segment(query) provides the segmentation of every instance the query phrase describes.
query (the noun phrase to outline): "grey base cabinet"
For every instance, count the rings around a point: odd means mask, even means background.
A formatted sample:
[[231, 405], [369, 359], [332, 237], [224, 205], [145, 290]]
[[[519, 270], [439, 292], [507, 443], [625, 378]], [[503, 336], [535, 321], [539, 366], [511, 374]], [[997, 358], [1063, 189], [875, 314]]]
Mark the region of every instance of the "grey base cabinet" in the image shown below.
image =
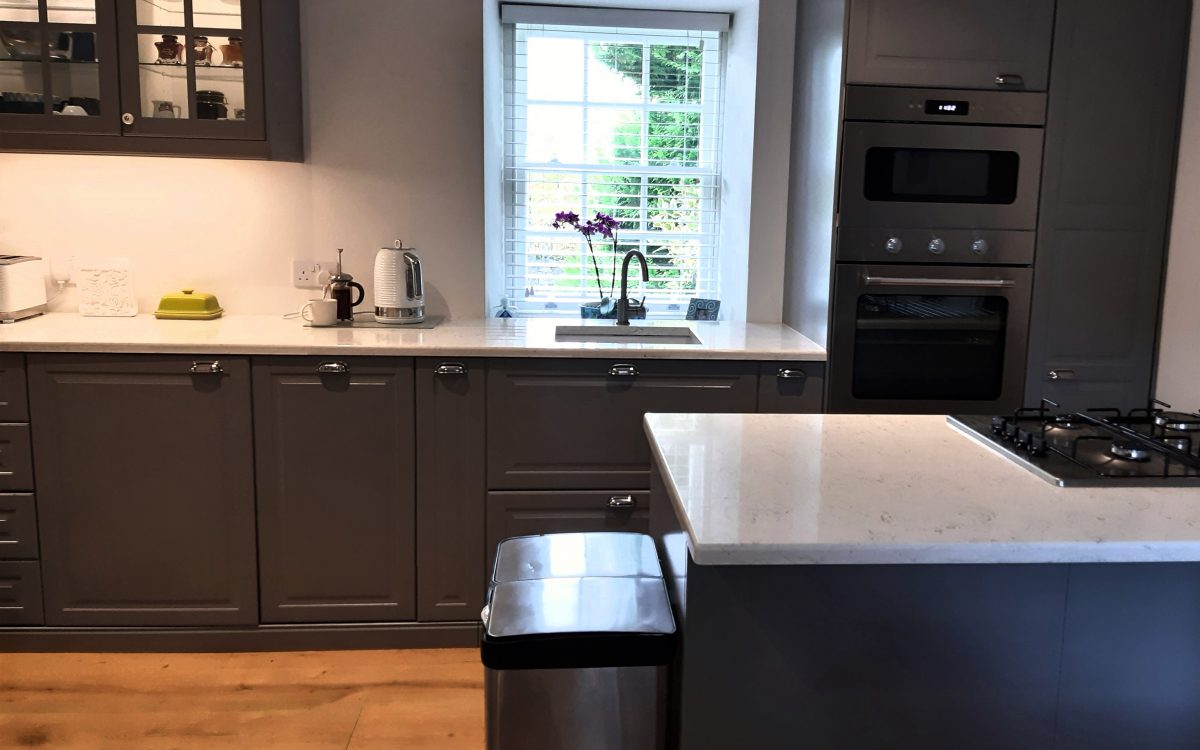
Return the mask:
[[817, 414], [824, 412], [825, 362], [799, 362], [795, 363], [779, 362], [761, 364], [759, 375], [758, 413], [796, 414]]
[[413, 364], [411, 359], [340, 359], [281, 357], [254, 360], [255, 441], [257, 461], [258, 519], [262, 622], [269, 623], [405, 621], [415, 619], [415, 421], [413, 401]]
[[41, 625], [44, 621], [42, 601], [42, 585], [39, 562], [34, 561], [0, 561], [0, 627], [19, 625]]
[[490, 571], [497, 545], [509, 537], [550, 533], [612, 531], [648, 533], [650, 526], [650, 493], [644, 490], [622, 492], [596, 491], [493, 492], [488, 494], [487, 507], [488, 569]]
[[758, 368], [757, 362], [572, 360], [508, 360], [492, 360], [488, 380], [488, 484], [490, 489], [649, 489], [651, 456], [642, 426], [647, 412], [753, 413], [757, 410]]
[[486, 446], [485, 436], [486, 359], [457, 359], [453, 360], [418, 360], [416, 368], [416, 405], [418, 444], [417, 501], [417, 563], [418, 619], [424, 621], [477, 621], [485, 599], [485, 535], [484, 518]]
[[68, 626], [251, 625], [258, 621], [255, 549], [254, 480], [249, 359], [225, 356], [218, 361], [172, 356], [29, 355], [28, 378], [36, 460], [37, 506], [46, 624]]

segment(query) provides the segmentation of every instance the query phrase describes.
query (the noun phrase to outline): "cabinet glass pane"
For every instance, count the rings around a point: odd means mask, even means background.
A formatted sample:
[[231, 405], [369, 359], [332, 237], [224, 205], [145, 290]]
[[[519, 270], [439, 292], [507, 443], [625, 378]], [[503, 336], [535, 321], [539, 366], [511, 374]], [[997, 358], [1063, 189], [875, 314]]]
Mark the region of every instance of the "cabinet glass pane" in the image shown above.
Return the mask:
[[192, 26], [199, 28], [230, 29], [242, 29], [241, 8], [241, 0], [193, 0], [193, 13]]
[[245, 120], [245, 101], [243, 72], [240, 68], [222, 67], [197, 67], [196, 72], [196, 115], [197, 119], [218, 120]]
[[[47, 0], [48, 22], [53, 23], [65, 23], [77, 25], [95, 25], [96, 19], [95, 0]], [[1, 5], [10, 0], [0, 0]]]
[[186, 59], [186, 37], [170, 34], [160, 35], [138, 34], [139, 87], [141, 99], [140, 106], [142, 117], [163, 119], [186, 118], [190, 116], [188, 110], [188, 89]]
[[40, 20], [37, 0], [0, 0], [0, 22], [12, 21], [36, 23]]
[[39, 27], [0, 25], [0, 113], [13, 114], [43, 114], [45, 110], [43, 68], [42, 62], [43, 36]]
[[93, 62], [54, 61], [51, 65], [51, 90], [54, 100], [54, 111], [59, 114], [70, 116], [99, 116], [101, 112], [100, 79], [99, 63]]
[[140, 26], [182, 27], [186, 25], [184, 0], [137, 0], [137, 21]]

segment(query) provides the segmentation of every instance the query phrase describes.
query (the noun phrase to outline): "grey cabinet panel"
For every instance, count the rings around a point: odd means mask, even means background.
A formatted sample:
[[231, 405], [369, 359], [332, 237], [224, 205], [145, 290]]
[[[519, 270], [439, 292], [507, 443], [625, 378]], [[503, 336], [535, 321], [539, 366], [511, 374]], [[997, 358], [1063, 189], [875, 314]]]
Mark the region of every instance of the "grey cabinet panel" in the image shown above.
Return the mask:
[[[719, 362], [619, 360], [507, 360], [491, 360], [488, 381], [488, 484], [490, 489], [560, 489], [649, 488], [650, 453], [641, 422], [647, 412], [754, 412], [757, 404], [757, 363], [745, 362]], [[609, 373], [617, 365], [633, 366], [638, 374], [632, 376], [615, 376]]]
[[[1060, 403], [1064, 409], [1146, 407], [1149, 398], [1164, 265], [1165, 247], [1178, 133], [1190, 3], [1185, 0], [1163, 0], [1150, 12], [1135, 0], [1060, 0], [1058, 8], [1035, 268], [1025, 403], [1036, 404], [1042, 396]], [[1097, 75], [1097, 61], [1103, 61], [1103, 75]]]
[[996, 76], [1020, 76], [1024, 84], [1005, 87], [1037, 91], [1046, 91], [1054, 17], [1054, 0], [853, 0], [850, 6], [847, 48], [846, 83], [961, 88], [997, 89]]
[[193, 358], [174, 356], [29, 355], [30, 403], [37, 457], [38, 510], [48, 624], [109, 626], [236, 625], [257, 623], [253, 457], [249, 365], [245, 358], [221, 357], [219, 374], [192, 374]]
[[[253, 365], [262, 621], [270, 623], [401, 621], [415, 618], [414, 449], [413, 371], [411, 359], [289, 358], [256, 358]], [[347, 372], [318, 374], [320, 364], [342, 364]]]
[[418, 461], [417, 486], [417, 615], [421, 621], [476, 621], [483, 604], [486, 578], [484, 508], [486, 496], [485, 468], [486, 464], [485, 402], [487, 373], [485, 359], [457, 359], [452, 361], [419, 359], [416, 369], [417, 453]]
[[42, 582], [38, 562], [0, 562], [0, 626], [23, 625], [39, 625], [44, 623], [42, 596]]
[[650, 532], [650, 496], [647, 490], [632, 491], [589, 491], [491, 492], [487, 498], [487, 571], [490, 576], [496, 546], [509, 537], [552, 533], [607, 531]]
[[796, 363], [779, 362], [762, 364], [760, 368], [758, 412], [765, 413], [815, 414], [824, 412], [825, 363], [815, 362], [802, 362]]
[[0, 353], [0, 422], [28, 422], [27, 390], [24, 354], [19, 353]]
[[34, 560], [38, 558], [38, 545], [35, 500], [33, 495], [23, 494], [0, 494], [0, 560]]
[[34, 482], [29, 424], [0, 424], [0, 491], [29, 491], [34, 489]]

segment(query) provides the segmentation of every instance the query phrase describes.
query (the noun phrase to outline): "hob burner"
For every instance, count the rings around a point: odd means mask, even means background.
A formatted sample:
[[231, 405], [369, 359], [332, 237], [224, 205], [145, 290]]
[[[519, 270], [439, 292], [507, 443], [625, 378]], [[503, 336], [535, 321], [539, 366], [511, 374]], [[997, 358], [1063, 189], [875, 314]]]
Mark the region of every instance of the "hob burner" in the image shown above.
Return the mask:
[[1140, 462], [1148, 461], [1153, 454], [1153, 451], [1145, 446], [1126, 440], [1114, 439], [1109, 449], [1110, 454], [1115, 457], [1124, 460]]
[[1182, 432], [1193, 432], [1200, 431], [1200, 415], [1168, 411], [1155, 414], [1153, 418], [1154, 424], [1167, 430]]

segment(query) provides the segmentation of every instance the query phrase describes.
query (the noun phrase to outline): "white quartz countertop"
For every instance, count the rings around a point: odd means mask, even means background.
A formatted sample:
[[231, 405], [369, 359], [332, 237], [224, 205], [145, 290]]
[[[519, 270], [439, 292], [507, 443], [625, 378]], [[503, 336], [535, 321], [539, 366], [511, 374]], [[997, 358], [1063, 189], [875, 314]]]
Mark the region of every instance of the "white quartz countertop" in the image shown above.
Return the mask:
[[[398, 328], [306, 328], [300, 320], [271, 315], [229, 315], [213, 321], [158, 320], [146, 314], [131, 318], [84, 317], [73, 313], [53, 313], [0, 327], [0, 351], [219, 354], [273, 354], [433, 356], [606, 357], [672, 359], [731, 359], [825, 361], [825, 349], [785, 325], [712, 322], [655, 321], [647, 325], [690, 326], [702, 342], [698, 345], [647, 343], [603, 343], [555, 341], [555, 327], [560, 324], [581, 325], [581, 320], [515, 319], [448, 320], [431, 329]], [[586, 321], [597, 326], [613, 325], [608, 321]]]
[[1058, 488], [947, 423], [943, 416], [647, 414], [647, 434], [696, 564], [704, 565], [1047, 563], [1200, 561], [1200, 488]]

